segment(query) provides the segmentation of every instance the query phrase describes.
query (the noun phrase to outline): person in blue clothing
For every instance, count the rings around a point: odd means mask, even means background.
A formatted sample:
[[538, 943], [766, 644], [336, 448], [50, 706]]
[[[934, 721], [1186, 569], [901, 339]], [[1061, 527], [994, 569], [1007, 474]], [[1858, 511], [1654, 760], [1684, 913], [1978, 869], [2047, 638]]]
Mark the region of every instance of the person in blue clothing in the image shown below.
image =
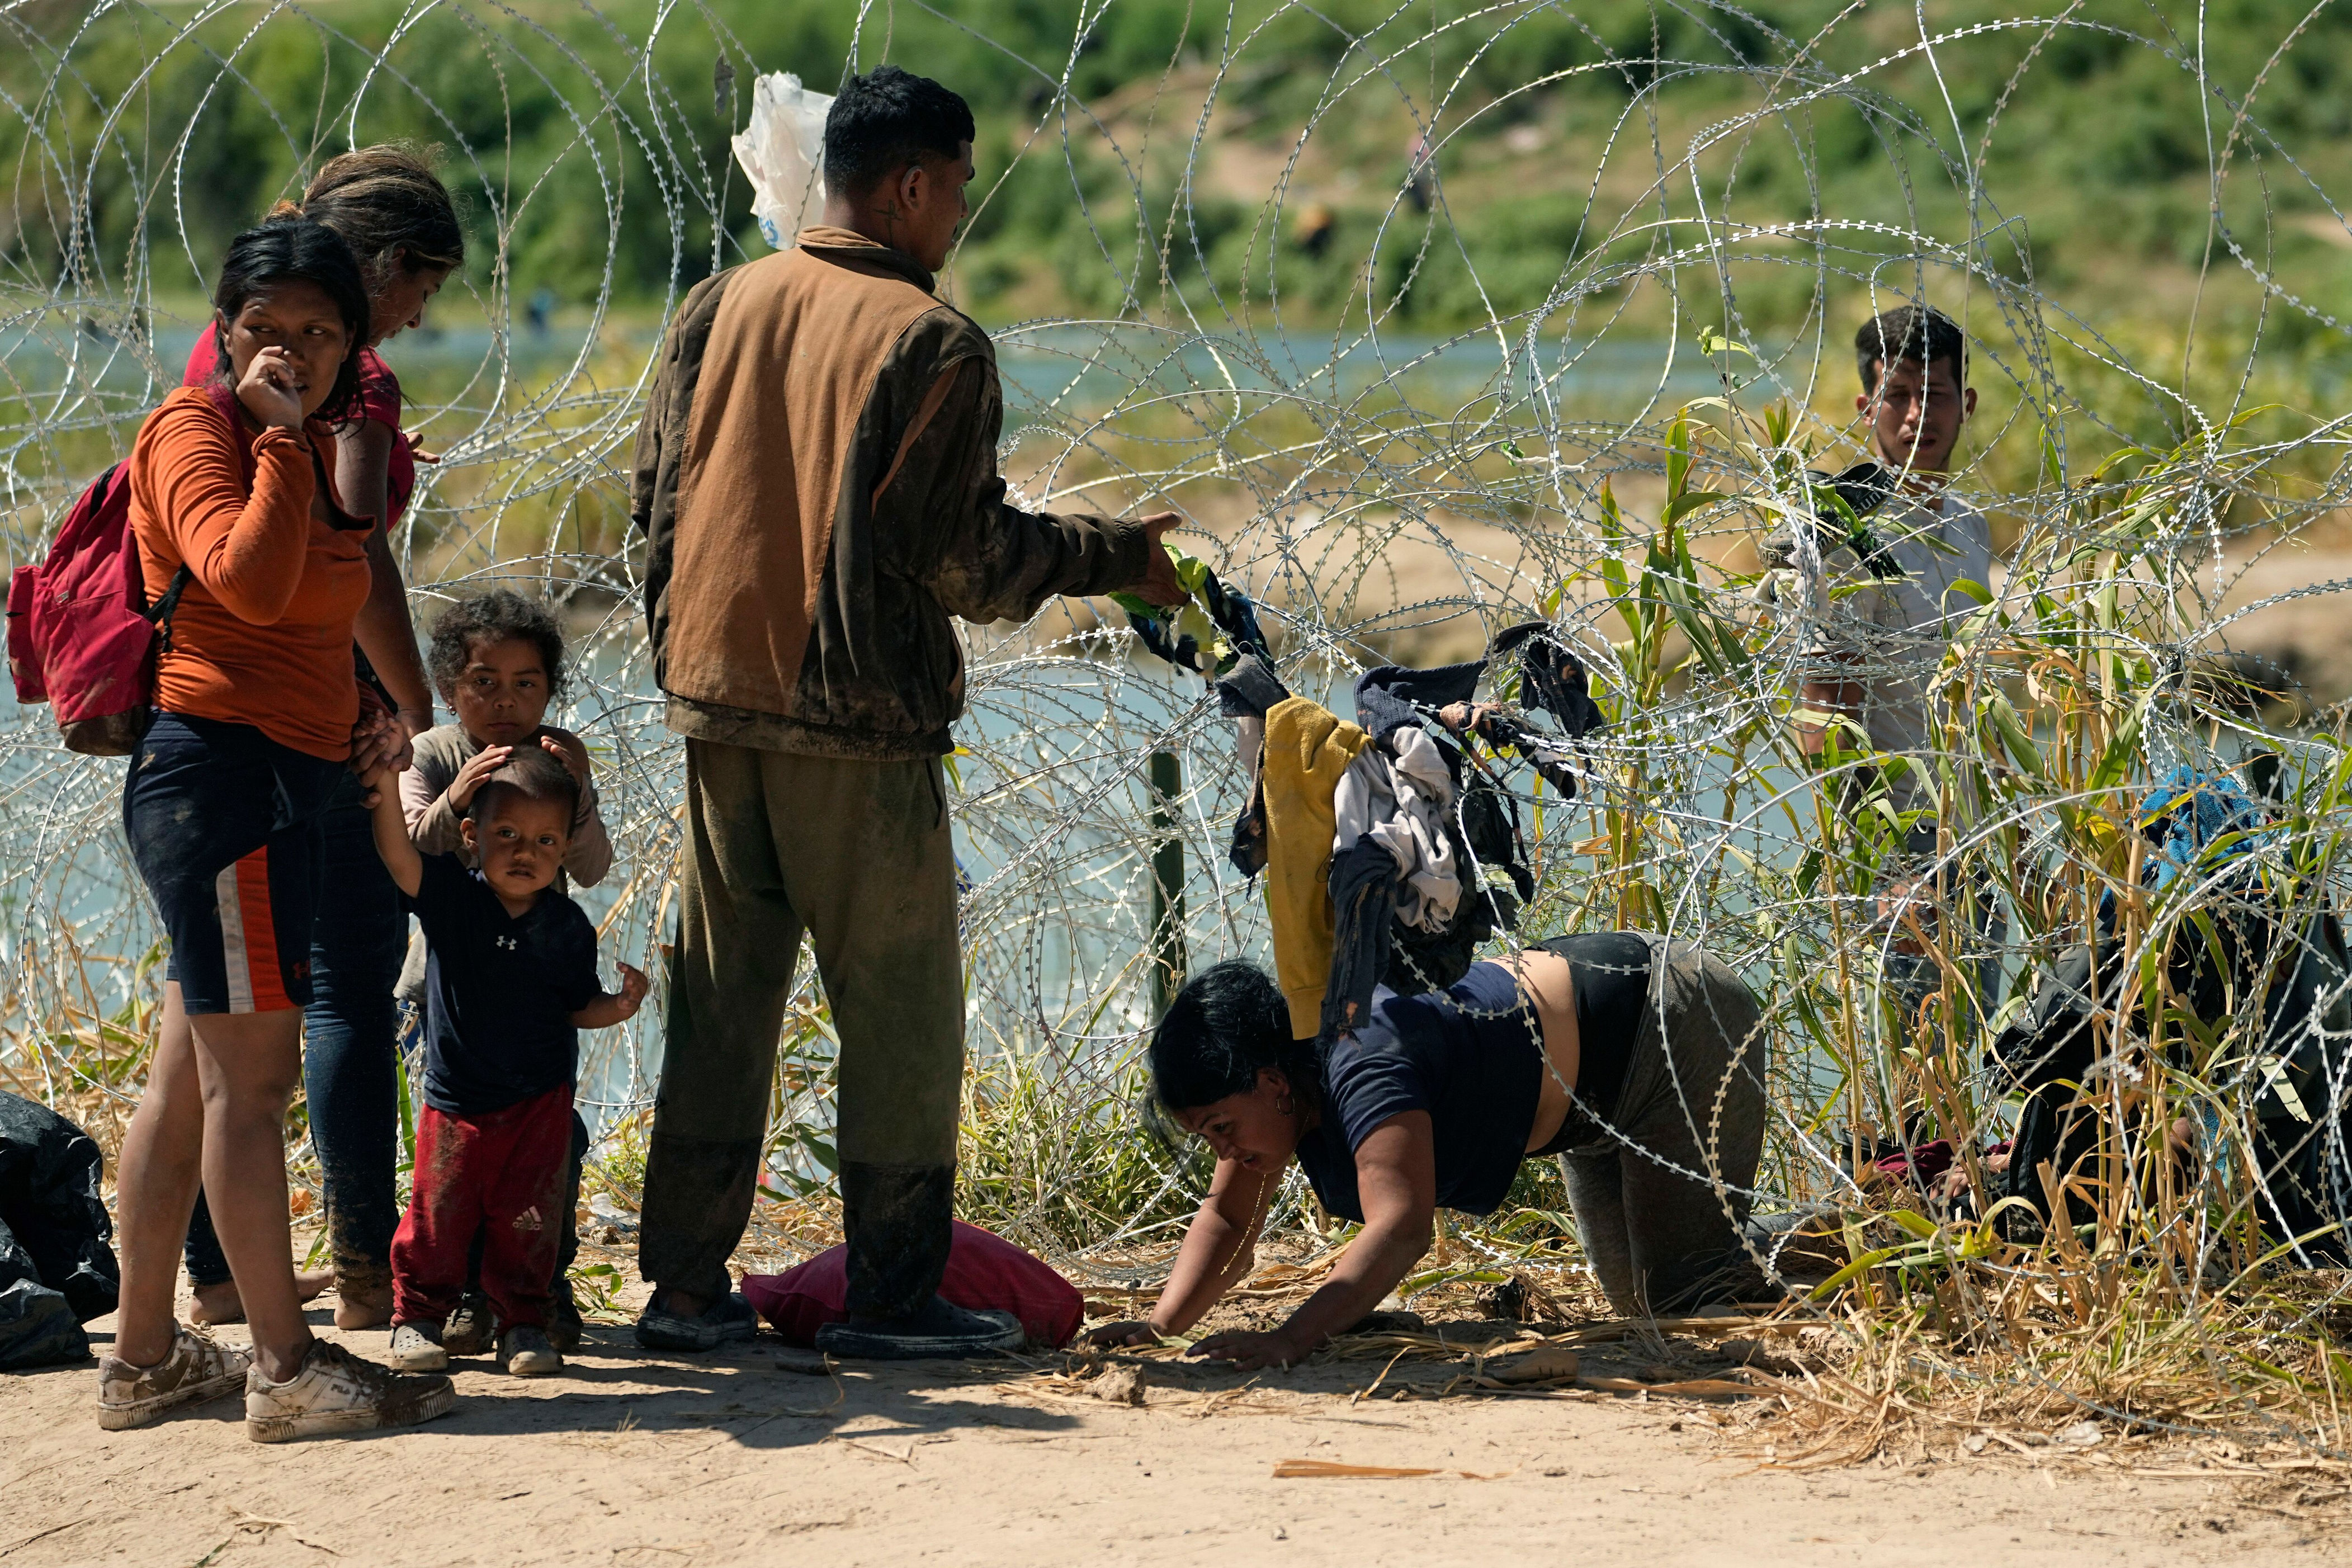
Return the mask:
[[1150, 1061], [1159, 1100], [1218, 1155], [1212, 1184], [1150, 1320], [1096, 1330], [1097, 1344], [1148, 1342], [1187, 1330], [1252, 1268], [1255, 1239], [1284, 1173], [1296, 1158], [1328, 1212], [1362, 1224], [1318, 1290], [1274, 1331], [1213, 1333], [1192, 1351], [1247, 1369], [1294, 1363], [1372, 1311], [1429, 1247], [1436, 1207], [1488, 1214], [1504, 1201], [1523, 1159], [1559, 1155], [1587, 1260], [1614, 1307], [1629, 1314], [1685, 1310], [1733, 1299], [1752, 1279], [1741, 1240], [1765, 1129], [1764, 1030], [1755, 996], [1717, 958], [1642, 931], [1603, 931], [1553, 938], [1502, 961], [1477, 963], [1451, 988], [1411, 996], [1378, 988], [1369, 1021], [1325, 1045], [1294, 1040], [1286, 1005], [1272, 976], [1247, 962], [1223, 962], [1187, 983], [1151, 1039]]

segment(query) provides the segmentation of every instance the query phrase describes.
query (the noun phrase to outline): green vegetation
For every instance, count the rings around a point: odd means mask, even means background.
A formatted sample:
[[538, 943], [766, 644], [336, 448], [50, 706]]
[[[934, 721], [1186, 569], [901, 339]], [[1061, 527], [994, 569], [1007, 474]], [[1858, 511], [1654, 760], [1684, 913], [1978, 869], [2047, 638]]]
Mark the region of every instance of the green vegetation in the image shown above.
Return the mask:
[[[983, 195], [957, 271], [964, 297], [992, 314], [1272, 308], [1313, 321], [1373, 304], [1429, 331], [1541, 309], [1564, 284], [1591, 289], [1615, 265], [1684, 248], [1714, 315], [1723, 307], [1696, 218], [1759, 226], [1832, 220], [1831, 289], [1911, 286], [1909, 230], [1990, 272], [2034, 282], [2090, 320], [2187, 311], [2202, 265], [2218, 274], [2200, 308], [2250, 322], [2262, 297], [2229, 246], [2322, 313], [2352, 310], [2338, 249], [2352, 241], [2324, 194], [2347, 170], [2352, 20], [2281, 0], [2236, 0], [2216, 8], [2096, 0], [2041, 22], [1979, 0], [1933, 6], [1927, 48], [1909, 8], [1782, 0], [1744, 8], [1624, 0], [1491, 6], [1343, 0], [1314, 9], [1242, 0], [1230, 11], [1167, 0], [976, 0], [946, 15], [908, 7], [869, 19], [857, 60], [908, 63], [958, 86], [980, 110]], [[185, 227], [188, 245], [154, 243], [155, 287], [179, 295], [233, 230], [293, 190], [301, 169], [357, 136], [440, 142], [475, 216], [475, 286], [645, 307], [759, 245], [725, 139], [746, 117], [752, 72], [790, 68], [825, 88], [848, 59], [855, 9], [727, 4], [669, 14], [648, 50], [651, 4], [407, 11], [388, 0], [361, 0], [320, 24], [234, 7], [183, 35], [184, 13], [39, 5], [12, 12], [0, 82], [21, 110], [0, 123], [0, 156], [15, 172], [0, 208], [0, 247], [16, 289], [43, 289], [78, 266], [118, 267], [135, 231]], [[1727, 269], [1739, 321], [1769, 335], [1801, 325], [1822, 282], [1811, 245], [1740, 241]], [[1409, 144], [1424, 132], [1437, 151], [1431, 215], [1403, 199]], [[65, 193], [90, 171], [89, 248], [70, 251]], [[2268, 329], [2293, 348], [2326, 331], [2276, 300]], [[2208, 225], [2209, 171], [2216, 171], [2224, 228]], [[2201, 97], [2188, 65], [2201, 54], [2212, 92]]]

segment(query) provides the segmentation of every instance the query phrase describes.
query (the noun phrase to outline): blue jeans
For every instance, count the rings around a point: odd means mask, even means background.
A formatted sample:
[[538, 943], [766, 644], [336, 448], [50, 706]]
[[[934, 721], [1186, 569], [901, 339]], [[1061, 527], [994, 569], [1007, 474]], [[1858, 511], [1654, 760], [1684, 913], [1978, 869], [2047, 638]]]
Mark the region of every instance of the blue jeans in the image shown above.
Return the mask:
[[[324, 1177], [329, 1237], [339, 1284], [389, 1287], [391, 1243], [400, 1217], [394, 1185], [398, 1144], [394, 986], [405, 953], [407, 918], [403, 900], [375, 850], [371, 818], [359, 781], [346, 774], [338, 784], [323, 819], [322, 887], [313, 927], [310, 963], [312, 999], [305, 1010], [303, 1071], [310, 1121]], [[231, 1277], [200, 1194], [184, 1252], [190, 1279], [199, 1286], [224, 1282]]]

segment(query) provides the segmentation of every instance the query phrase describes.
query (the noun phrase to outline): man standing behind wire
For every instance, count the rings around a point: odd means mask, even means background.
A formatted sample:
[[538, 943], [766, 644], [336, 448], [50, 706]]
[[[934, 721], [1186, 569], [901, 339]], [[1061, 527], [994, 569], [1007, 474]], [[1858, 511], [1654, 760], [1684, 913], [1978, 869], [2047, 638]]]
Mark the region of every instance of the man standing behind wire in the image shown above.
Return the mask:
[[961, 1311], [936, 1295], [949, 1251], [963, 1046], [963, 983], [942, 755], [964, 701], [961, 648], [950, 617], [1025, 619], [1050, 595], [1130, 589], [1162, 605], [1184, 597], [1160, 537], [1177, 519], [1030, 514], [1009, 506], [996, 464], [1003, 397], [989, 338], [930, 291], [966, 212], [975, 122], [964, 100], [936, 82], [886, 66], [844, 85], [824, 126], [824, 221], [802, 231], [794, 248], [723, 271], [690, 292], [671, 326], [635, 451], [634, 518], [649, 534], [646, 593], [655, 670], [687, 749], [687, 836], [665, 1049], [645, 1186], [639, 1269], [655, 1289], [636, 1332], [647, 1348], [699, 1351], [753, 1333], [757, 1321], [727, 1272], [761, 1175], [775, 1058], [803, 934], [812, 939], [838, 1041], [838, 1142], [850, 1321], [824, 1330], [819, 1345], [846, 1357], [958, 1356], [1019, 1342], [1011, 1316]]
[[[1824, 592], [1808, 596], [1824, 606], [1824, 631], [1803, 684], [1797, 731], [1807, 756], [1821, 757], [1834, 730], [1848, 751], [1858, 749], [1857, 728], [1873, 752], [1903, 756], [1910, 765], [1888, 785], [1895, 810], [1928, 809], [1910, 833], [1906, 857], [1916, 867], [1937, 852], [1937, 823], [1922, 782], [1933, 762], [1927, 687], [1944, 654], [1950, 621], [1978, 606], [1957, 584], [1966, 580], [1990, 590], [1993, 561], [1989, 528], [1981, 513], [1948, 491], [1949, 468], [1962, 426], [1976, 410], [1977, 394], [1968, 384], [1966, 339], [1956, 321], [1932, 307], [1906, 305], [1866, 320], [1856, 334], [1855, 350], [1862, 387], [1855, 407], [1868, 423], [1880, 473], [1862, 481], [1885, 497], [1865, 519], [1882, 575], [1867, 576], [1853, 545], [1817, 535], [1823, 575], [1864, 582], [1832, 602]], [[1939, 970], [1899, 931], [1891, 936], [1886, 972], [1907, 1033], [1920, 1005], [1940, 983]], [[1766, 566], [1806, 572], [1792, 535], [1769, 538], [1759, 551]], [[1985, 964], [1979, 1005], [1988, 1015], [1997, 1000], [1998, 965]], [[1997, 914], [1986, 889], [1977, 923], [1990, 935]], [[1890, 879], [1889, 893], [1915, 897], [1917, 885], [1906, 877]]]

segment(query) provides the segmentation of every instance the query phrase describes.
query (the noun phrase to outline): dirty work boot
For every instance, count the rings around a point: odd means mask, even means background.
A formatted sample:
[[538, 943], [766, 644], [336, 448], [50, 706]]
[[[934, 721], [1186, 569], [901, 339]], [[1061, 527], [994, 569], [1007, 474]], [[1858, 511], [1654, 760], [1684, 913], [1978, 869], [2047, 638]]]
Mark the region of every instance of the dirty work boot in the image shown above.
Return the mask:
[[453, 1384], [446, 1374], [402, 1374], [364, 1360], [340, 1346], [314, 1339], [294, 1376], [279, 1384], [265, 1379], [257, 1363], [248, 1368], [247, 1386], [247, 1436], [255, 1442], [279, 1442], [308, 1436], [415, 1425], [450, 1412], [455, 1405]]
[[1024, 1329], [1012, 1313], [992, 1310], [972, 1311], [953, 1306], [934, 1293], [922, 1307], [895, 1319], [869, 1323], [841, 1322], [824, 1325], [814, 1337], [817, 1350], [840, 1359], [888, 1360], [955, 1359], [1020, 1348], [1024, 1340]]
[[469, 1290], [464, 1294], [458, 1306], [442, 1329], [441, 1344], [451, 1356], [472, 1356], [481, 1354], [492, 1348], [496, 1329], [494, 1313], [486, 1295], [478, 1290]]
[[404, 1372], [441, 1372], [446, 1369], [449, 1358], [444, 1344], [442, 1326], [421, 1321], [394, 1325], [390, 1338], [387, 1358], [393, 1366]]
[[759, 1316], [740, 1292], [730, 1292], [708, 1304], [699, 1313], [690, 1316], [671, 1305], [672, 1291], [657, 1285], [635, 1327], [635, 1336], [642, 1348], [695, 1352], [708, 1352], [721, 1344], [753, 1338], [759, 1330]]
[[217, 1344], [203, 1332], [176, 1324], [172, 1347], [162, 1363], [141, 1368], [109, 1353], [100, 1359], [100, 1402], [99, 1424], [105, 1430], [124, 1430], [150, 1424], [177, 1406], [207, 1401], [231, 1393], [246, 1383], [249, 1361], [245, 1352]]
[[887, 1360], [956, 1358], [1016, 1348], [1024, 1338], [1020, 1324], [1010, 1313], [969, 1311], [947, 1302], [937, 1294], [951, 1242], [953, 1167], [872, 1164], [845, 1161], [841, 1169], [847, 1259], [847, 1321], [824, 1326], [815, 1337], [818, 1350], [845, 1358]]
[[499, 1356], [509, 1374], [519, 1376], [550, 1375], [562, 1370], [564, 1363], [562, 1356], [550, 1342], [544, 1331], [536, 1325], [520, 1324], [506, 1330], [499, 1337]]

